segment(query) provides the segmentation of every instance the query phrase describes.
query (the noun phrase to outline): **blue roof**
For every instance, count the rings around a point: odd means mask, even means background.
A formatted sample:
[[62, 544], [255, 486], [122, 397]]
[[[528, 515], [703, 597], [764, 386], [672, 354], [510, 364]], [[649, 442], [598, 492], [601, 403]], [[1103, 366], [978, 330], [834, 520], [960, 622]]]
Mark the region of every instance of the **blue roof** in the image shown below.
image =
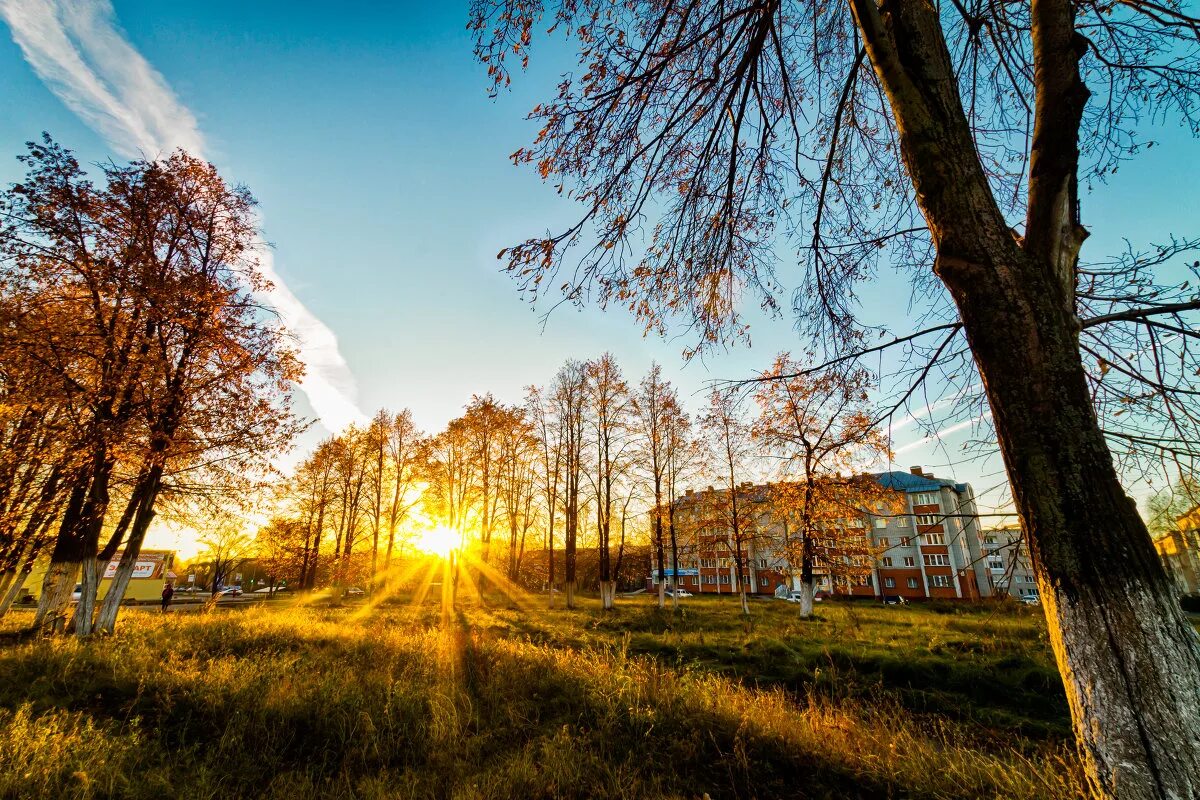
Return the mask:
[[879, 474], [877, 478], [880, 484], [890, 489], [908, 492], [937, 491], [944, 487], [948, 487], [959, 493], [967, 492], [967, 484], [954, 482], [947, 479], [925, 477], [902, 471], [892, 471]]

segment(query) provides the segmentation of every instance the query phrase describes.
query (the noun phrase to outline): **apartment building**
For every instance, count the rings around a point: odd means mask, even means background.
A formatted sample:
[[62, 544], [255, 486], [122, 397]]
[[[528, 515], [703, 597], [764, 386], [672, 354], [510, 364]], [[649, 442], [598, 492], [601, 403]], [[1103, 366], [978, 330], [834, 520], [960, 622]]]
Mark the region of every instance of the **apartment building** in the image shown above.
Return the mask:
[[[829, 569], [817, 568], [817, 589], [832, 593], [868, 597], [975, 599], [992, 595], [993, 587], [985, 568], [980, 566], [983, 556], [977, 508], [971, 486], [930, 475], [918, 466], [907, 472], [887, 472], [871, 476], [881, 485], [902, 494], [904, 501], [902, 510], [879, 509], [839, 521], [845, 542], [860, 537], [863, 545], [843, 557], [847, 566], [833, 575]], [[728, 505], [728, 490], [687, 491], [674, 508], [679, 553], [679, 587], [701, 593], [737, 593], [740, 581], [751, 594], [775, 594], [799, 588], [799, 565], [790, 564], [788, 530], [772, 507], [770, 485], [743, 484], [736, 495], [745, 521], [739, 538], [743, 553], [742, 575], [737, 574], [736, 544], [724, 515], [712, 513], [714, 508]], [[647, 583], [652, 588], [658, 583], [656, 572]]]
[[1157, 551], [1180, 594], [1200, 594], [1200, 505], [1177, 519], [1177, 529], [1157, 537], [1154, 542]]
[[992, 595], [1020, 598], [1038, 594], [1031, 559], [1021, 529], [1016, 527], [985, 530], [982, 535], [983, 561], [982, 567], [992, 588]]

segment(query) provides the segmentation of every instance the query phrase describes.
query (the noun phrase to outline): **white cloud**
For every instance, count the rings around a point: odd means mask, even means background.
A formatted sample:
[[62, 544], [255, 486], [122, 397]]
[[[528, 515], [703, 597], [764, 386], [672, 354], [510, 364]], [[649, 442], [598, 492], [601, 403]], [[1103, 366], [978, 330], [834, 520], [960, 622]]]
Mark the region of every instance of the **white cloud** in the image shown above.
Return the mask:
[[[179, 147], [198, 157], [204, 157], [204, 141], [193, 113], [179, 100], [165, 80], [127, 40], [117, 26], [114, 11], [109, 0], [0, 0], [0, 14], [10, 27], [14, 40], [37, 75], [62, 101], [117, 152], [128, 157], [155, 157]], [[355, 382], [331, 330], [304, 306], [277, 274], [271, 253], [263, 252], [260, 259], [260, 270], [276, 287], [264, 298], [277, 310], [285, 326], [297, 337], [300, 355], [308, 368], [300, 386], [323, 425], [336, 433], [350, 423], [366, 420], [355, 400]]]
[[974, 426], [991, 415], [990, 410], [979, 415], [937, 431], [931, 435], [922, 438], [895, 449], [892, 455], [899, 455], [922, 445], [937, 441], [957, 432]]

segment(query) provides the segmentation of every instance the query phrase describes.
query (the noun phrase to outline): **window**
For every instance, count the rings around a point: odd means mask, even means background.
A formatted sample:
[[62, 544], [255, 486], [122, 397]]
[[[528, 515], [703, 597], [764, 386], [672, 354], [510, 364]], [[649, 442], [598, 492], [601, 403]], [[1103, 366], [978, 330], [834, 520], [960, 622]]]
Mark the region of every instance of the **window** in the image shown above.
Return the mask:
[[887, 528], [887, 519], [883, 517], [876, 517], [874, 520], [874, 524], [876, 528]]
[[710, 585], [715, 584], [716, 580], [715, 576], [709, 575], [705, 575], [707, 576], [703, 576], [703, 582]]
[[768, 578], [766, 577], [760, 577], [760, 585], [764, 587], [768, 585]]
[[988, 568], [995, 571], [1004, 571], [1004, 563], [1002, 559], [996, 558], [988, 558]]
[[904, 566], [909, 567], [915, 567], [915, 558], [907, 555], [904, 559]]
[[728, 584], [730, 581], [730, 575], [724, 574], [720, 576], [720, 582], [723, 584]]
[[987, 535], [984, 540], [985, 544], [991, 545], [995, 545], [998, 543], [996, 537], [993, 535]]
[[922, 543], [926, 545], [945, 545], [945, 535], [942, 533], [928, 533], [921, 535]]
[[911, 577], [907, 579], [907, 584], [908, 588], [912, 589], [916, 589], [918, 585], [917, 579]]
[[924, 554], [924, 564], [927, 566], [949, 566], [949, 559], [947, 554]]
[[934, 525], [941, 524], [943, 518], [939, 515], [933, 514], [924, 514], [922, 515], [916, 515], [916, 521], [917, 525], [925, 526], [926, 525]]
[[932, 587], [947, 588], [951, 587], [951, 581], [950, 576], [942, 575], [933, 575], [929, 577]]
[[883, 557], [882, 560], [882, 565], [885, 567], [889, 567], [893, 566], [893, 559], [890, 557]]
[[884, 578], [884, 584], [886, 588], [895, 588], [895, 579], [890, 577]]
[[858, 585], [866, 587], [872, 586], [872, 576], [868, 574], [858, 577]]
[[939, 497], [937, 493], [929, 492], [924, 492], [922, 493], [917, 493], [912, 496], [912, 501], [913, 505], [939, 505]]
[[768, 566], [768, 558], [759, 558], [759, 568], [766, 569]]
[[890, 547], [890, 539], [887, 537], [878, 537], [878, 542], [879, 546], [886, 547]]
[[898, 518], [897, 522], [899, 527], [909, 527], [909, 519], [906, 515]]

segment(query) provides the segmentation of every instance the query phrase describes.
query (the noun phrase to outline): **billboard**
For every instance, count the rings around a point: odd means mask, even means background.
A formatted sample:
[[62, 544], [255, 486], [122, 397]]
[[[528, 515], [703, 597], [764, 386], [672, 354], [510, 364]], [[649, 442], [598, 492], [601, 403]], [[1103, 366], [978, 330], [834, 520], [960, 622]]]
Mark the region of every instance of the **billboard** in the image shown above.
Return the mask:
[[[134, 566], [131, 579], [146, 579], [163, 580], [166, 575], [169, 558], [172, 554], [166, 551], [143, 551], [137, 556]], [[108, 564], [101, 579], [109, 580], [113, 579], [122, 556], [123, 552], [118, 552]]]

